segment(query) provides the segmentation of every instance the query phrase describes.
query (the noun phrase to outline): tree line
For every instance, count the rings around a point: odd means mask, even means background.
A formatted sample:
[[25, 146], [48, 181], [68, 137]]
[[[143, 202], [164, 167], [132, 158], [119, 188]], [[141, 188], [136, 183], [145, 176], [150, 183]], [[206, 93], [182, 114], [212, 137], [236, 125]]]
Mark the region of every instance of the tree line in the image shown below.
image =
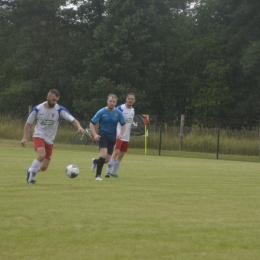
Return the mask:
[[106, 98], [109, 93], [117, 94], [120, 102], [124, 102], [126, 93], [134, 92], [137, 98], [136, 113], [151, 114], [155, 120], [163, 122], [171, 121], [183, 114], [194, 119], [190, 124], [207, 124], [207, 118], [234, 118], [257, 123], [260, 113], [260, 75], [259, 71], [260, 59], [260, 0], [199, 0], [195, 1], [173, 0], [164, 1], [160, 0], [69, 0], [0, 0], [0, 113], [21, 116], [28, 114], [28, 105], [35, 105], [44, 101], [48, 89], [57, 88], [61, 93], [60, 103], [80, 118], [91, 118], [96, 111], [106, 105]]

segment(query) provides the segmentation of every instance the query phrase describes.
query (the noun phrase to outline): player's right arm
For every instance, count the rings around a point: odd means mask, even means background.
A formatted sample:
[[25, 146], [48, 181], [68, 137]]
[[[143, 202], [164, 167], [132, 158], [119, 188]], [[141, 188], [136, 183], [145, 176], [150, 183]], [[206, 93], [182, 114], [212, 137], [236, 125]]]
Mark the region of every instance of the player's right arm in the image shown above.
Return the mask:
[[23, 139], [21, 140], [21, 144], [24, 148], [25, 146], [28, 141], [29, 132], [31, 128], [31, 126], [36, 119], [38, 110], [38, 108], [34, 107], [29, 116], [27, 119], [26, 124], [25, 122], [24, 130]]
[[102, 110], [99, 110], [91, 120], [89, 127], [90, 125], [90, 129], [93, 135], [93, 137], [95, 141], [99, 141], [101, 137], [97, 132], [95, 126], [96, 123], [99, 122], [100, 119], [102, 114]]
[[23, 138], [21, 141], [21, 144], [24, 148], [25, 146], [28, 141], [28, 136], [31, 126], [32, 125], [28, 123], [28, 122], [26, 122], [24, 127], [24, 131]]
[[95, 126], [91, 121], [89, 127], [90, 125], [90, 129], [93, 135], [93, 137], [95, 141], [99, 141], [101, 136], [97, 134], [95, 127]]

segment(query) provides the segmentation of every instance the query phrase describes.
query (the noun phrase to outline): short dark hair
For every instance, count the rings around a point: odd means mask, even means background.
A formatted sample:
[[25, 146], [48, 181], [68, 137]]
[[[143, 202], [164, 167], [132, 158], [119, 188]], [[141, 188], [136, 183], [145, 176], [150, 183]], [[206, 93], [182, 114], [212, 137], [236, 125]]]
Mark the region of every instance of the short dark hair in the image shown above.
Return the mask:
[[53, 89], [49, 91], [49, 93], [54, 94], [58, 97], [60, 97], [60, 94], [58, 90], [54, 89]]
[[136, 97], [134, 93], [128, 93], [126, 96], [126, 98], [131, 95], [134, 96], [135, 99]]

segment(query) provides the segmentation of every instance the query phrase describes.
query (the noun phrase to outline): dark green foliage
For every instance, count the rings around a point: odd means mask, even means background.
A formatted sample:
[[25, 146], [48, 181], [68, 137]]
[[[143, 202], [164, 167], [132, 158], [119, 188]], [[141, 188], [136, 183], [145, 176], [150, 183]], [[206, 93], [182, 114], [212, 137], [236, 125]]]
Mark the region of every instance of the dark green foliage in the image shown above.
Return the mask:
[[[29, 105], [35, 105], [44, 101], [48, 90], [56, 87], [61, 93], [60, 103], [68, 108], [75, 116], [89, 121], [95, 112], [106, 105], [106, 98], [109, 93], [115, 93], [119, 98], [119, 103], [124, 102], [127, 92], [136, 92], [137, 100], [135, 107], [137, 113], [148, 113], [158, 122], [174, 121], [181, 113], [194, 119], [188, 123], [204, 125], [210, 122], [207, 118], [242, 118], [246, 123], [259, 118], [260, 107], [259, 96], [260, 35], [259, 29], [260, 19], [260, 2], [256, 0], [206, 0], [196, 1], [193, 9], [189, 5], [192, 1], [176, 0], [163, 1], [159, 0], [87, 0], [83, 1], [39, 0], [16, 0], [12, 1], [0, 0], [0, 113], [26, 115]], [[78, 7], [69, 8], [68, 4], [73, 4]]]

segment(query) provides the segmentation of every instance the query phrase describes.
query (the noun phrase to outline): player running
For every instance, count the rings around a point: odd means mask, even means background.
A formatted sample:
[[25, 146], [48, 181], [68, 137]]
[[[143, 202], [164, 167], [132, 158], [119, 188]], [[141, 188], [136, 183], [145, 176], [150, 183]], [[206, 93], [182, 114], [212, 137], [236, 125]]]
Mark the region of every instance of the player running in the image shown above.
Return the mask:
[[32, 163], [32, 164], [27, 170], [27, 177], [26, 179], [28, 184], [35, 184], [36, 180], [36, 176], [39, 171], [44, 171], [48, 168], [51, 158], [53, 147], [54, 140], [55, 138], [59, 123], [61, 117], [70, 122], [77, 128], [79, 132], [84, 133], [86, 132], [81, 126], [79, 122], [63, 107], [57, 104], [60, 97], [60, 93], [55, 89], [51, 89], [47, 95], [47, 102], [42, 103], [34, 107], [27, 120], [24, 127], [24, 133], [22, 141], [21, 139], [21, 144], [24, 148], [28, 140], [28, 134], [32, 124], [36, 121], [33, 137], [34, 148], [37, 153], [37, 157]]
[[[117, 171], [124, 156], [128, 149], [130, 139], [130, 135], [131, 129], [136, 127], [136, 125], [133, 121], [135, 113], [135, 111], [133, 107], [132, 107], [136, 100], [135, 95], [134, 93], [129, 93], [126, 97], [126, 103], [121, 105], [117, 107], [122, 113], [126, 121], [126, 129], [121, 139], [116, 140], [116, 142], [113, 153], [107, 167], [105, 177], [108, 178], [111, 176], [117, 178], [119, 178], [118, 174], [117, 176]], [[117, 126], [117, 133], [120, 133], [121, 129], [121, 125], [119, 123]]]
[[[120, 140], [124, 134], [126, 126], [126, 122], [123, 115], [119, 109], [115, 108], [118, 99], [116, 95], [112, 94], [109, 94], [107, 100], [107, 106], [99, 110], [96, 114], [91, 120], [90, 125], [91, 132], [93, 133], [95, 141], [99, 141], [100, 155], [99, 159], [92, 158], [92, 165], [91, 170], [96, 173], [95, 179], [102, 182], [101, 174], [104, 163], [109, 161], [111, 156], [112, 155], [116, 140]], [[99, 133], [96, 133], [95, 124], [99, 123]], [[117, 133], [117, 128], [118, 122], [121, 126], [121, 131]]]

